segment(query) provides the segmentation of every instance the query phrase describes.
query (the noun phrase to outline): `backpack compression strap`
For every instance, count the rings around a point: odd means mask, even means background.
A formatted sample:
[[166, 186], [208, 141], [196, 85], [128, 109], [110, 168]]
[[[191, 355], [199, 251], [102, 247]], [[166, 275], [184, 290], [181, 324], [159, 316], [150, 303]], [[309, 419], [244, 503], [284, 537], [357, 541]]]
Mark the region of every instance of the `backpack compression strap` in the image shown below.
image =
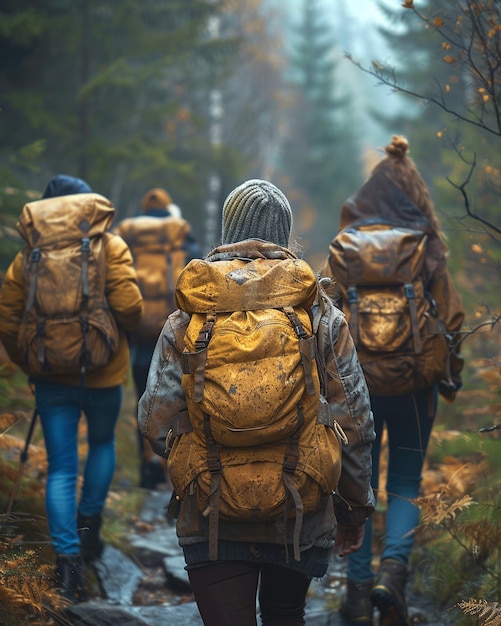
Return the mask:
[[304, 373], [306, 391], [308, 395], [315, 395], [315, 390], [312, 368], [312, 362], [316, 357], [316, 341], [314, 335], [308, 336], [294, 308], [290, 306], [287, 306], [282, 308], [291, 323], [299, 339], [299, 347]]
[[88, 315], [90, 291], [89, 290], [89, 270], [90, 240], [87, 236], [81, 239], [81, 273], [82, 295], [81, 313], [80, 318], [80, 323], [82, 334], [82, 350], [80, 359], [81, 371], [81, 386], [83, 389], [85, 382], [85, 374], [87, 365], [91, 363], [91, 356], [88, 349], [88, 343], [87, 338], [89, 331], [89, 326]]
[[[25, 316], [35, 307], [35, 298], [37, 281], [39, 264], [41, 257], [40, 248], [34, 248], [31, 253], [30, 257], [29, 276], [29, 284]], [[41, 364], [45, 364], [45, 344], [44, 340], [45, 336], [45, 321], [37, 322], [36, 330], [38, 347], [37, 355], [37, 359]]]
[[404, 287], [405, 294], [408, 302], [411, 321], [414, 347], [415, 352], [418, 354], [422, 352], [422, 348], [421, 339], [419, 333], [417, 307], [414, 286], [411, 284], [405, 284]]
[[356, 286], [349, 286], [347, 289], [347, 300], [349, 308], [350, 314], [350, 329], [353, 339], [355, 346], [358, 346], [359, 335], [358, 332], [358, 303], [359, 303], [357, 290]]
[[220, 483], [222, 467], [220, 461], [217, 445], [212, 435], [210, 424], [210, 416], [204, 412], [204, 433], [206, 441], [208, 470], [209, 470], [211, 477], [210, 493], [208, 501], [208, 506], [202, 514], [209, 517], [209, 560], [217, 560], [219, 513]]
[[207, 349], [212, 333], [213, 328], [216, 321], [216, 314], [207, 314], [206, 320], [201, 329], [195, 343], [195, 353], [183, 352], [181, 355], [182, 370], [184, 374], [194, 374], [194, 385], [193, 398], [194, 402], [201, 402], [203, 398], [204, 388], [205, 367], [206, 359]]
[[[299, 539], [302, 526], [304, 509], [301, 497], [294, 483], [294, 475], [299, 459], [299, 443], [301, 431], [305, 421], [302, 403], [300, 401], [297, 406], [298, 426], [295, 432], [290, 437], [284, 457], [282, 468], [282, 478], [286, 494], [289, 493], [295, 506], [295, 517], [293, 538], [294, 560], [300, 561]], [[288, 508], [286, 503], [284, 512], [285, 516], [284, 522], [286, 526], [288, 515]]]

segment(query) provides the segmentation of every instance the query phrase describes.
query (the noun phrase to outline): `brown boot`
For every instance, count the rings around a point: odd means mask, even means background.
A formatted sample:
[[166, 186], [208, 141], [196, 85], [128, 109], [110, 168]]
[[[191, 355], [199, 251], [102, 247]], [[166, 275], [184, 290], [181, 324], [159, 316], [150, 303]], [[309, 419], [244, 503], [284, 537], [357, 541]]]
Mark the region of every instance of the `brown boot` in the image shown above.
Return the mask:
[[347, 593], [341, 604], [339, 611], [346, 621], [351, 626], [373, 626], [373, 606], [370, 600], [370, 594], [374, 580], [359, 583], [349, 579], [347, 581]]
[[386, 559], [381, 562], [378, 574], [376, 578], [370, 594], [370, 599], [380, 612], [380, 626], [410, 626], [405, 595], [405, 588], [408, 573], [406, 565], [399, 561], [392, 559]]

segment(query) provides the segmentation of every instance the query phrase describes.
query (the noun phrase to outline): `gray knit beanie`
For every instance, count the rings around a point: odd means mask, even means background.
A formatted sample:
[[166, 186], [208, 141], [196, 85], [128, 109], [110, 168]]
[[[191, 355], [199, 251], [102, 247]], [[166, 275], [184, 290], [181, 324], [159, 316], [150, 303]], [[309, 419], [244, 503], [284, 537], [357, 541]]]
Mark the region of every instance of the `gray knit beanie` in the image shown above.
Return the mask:
[[292, 223], [292, 212], [288, 201], [284, 194], [270, 182], [257, 179], [253, 179], [245, 182], [233, 190], [226, 199], [223, 206], [222, 221], [222, 244], [229, 244], [252, 238], [262, 239], [284, 247], [288, 246]]

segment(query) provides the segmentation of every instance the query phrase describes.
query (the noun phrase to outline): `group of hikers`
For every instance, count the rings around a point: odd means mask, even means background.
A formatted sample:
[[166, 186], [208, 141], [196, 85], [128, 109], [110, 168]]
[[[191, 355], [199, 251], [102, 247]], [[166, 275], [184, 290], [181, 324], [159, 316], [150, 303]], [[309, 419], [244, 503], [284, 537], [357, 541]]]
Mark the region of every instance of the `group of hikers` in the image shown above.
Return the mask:
[[[41, 199], [24, 205], [17, 227], [26, 244], [7, 269], [0, 292], [0, 337], [11, 360], [29, 374], [47, 451], [46, 515], [55, 558], [55, 586], [73, 604], [88, 600], [85, 566], [101, 557], [104, 545], [100, 533], [103, 511], [115, 468], [115, 432], [122, 402], [122, 388], [131, 367], [138, 401], [137, 415], [142, 487], [153, 488], [167, 479], [173, 490], [167, 511], [174, 519], [195, 601], [205, 626], [256, 626], [258, 613], [263, 626], [304, 625], [307, 594], [312, 579], [324, 577], [333, 554], [347, 558], [347, 586], [339, 610], [348, 625], [371, 626], [376, 615], [383, 626], [410, 626], [405, 591], [419, 510], [414, 503], [420, 492], [422, 469], [440, 395], [452, 402], [461, 386], [460, 333], [464, 312], [447, 267], [445, 239], [426, 184], [408, 153], [408, 140], [396, 134], [364, 184], [344, 202], [323, 267], [314, 269], [300, 257], [293, 233], [293, 212], [286, 195], [270, 181], [250, 178], [231, 191], [222, 207], [220, 244], [205, 257], [181, 212], [165, 189], [152, 189], [142, 198], [140, 214], [114, 225], [114, 206], [80, 179], [61, 174], [50, 180]], [[375, 547], [371, 522], [379, 489], [388, 494], [383, 548]], [[78, 426], [82, 415], [86, 418], [88, 449], [79, 490]], [[386, 485], [379, 482], [380, 453], [385, 429], [389, 452]]]

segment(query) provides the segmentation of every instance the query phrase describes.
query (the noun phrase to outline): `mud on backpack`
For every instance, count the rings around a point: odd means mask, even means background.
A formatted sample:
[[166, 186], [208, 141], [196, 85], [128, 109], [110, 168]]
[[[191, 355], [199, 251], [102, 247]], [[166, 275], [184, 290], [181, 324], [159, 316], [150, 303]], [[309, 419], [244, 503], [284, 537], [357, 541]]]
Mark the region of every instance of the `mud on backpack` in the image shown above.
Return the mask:
[[218, 520], [241, 522], [294, 519], [294, 557], [299, 559], [299, 535], [304, 514], [317, 509], [322, 498], [334, 491], [340, 475], [340, 443], [333, 424], [326, 420], [325, 401], [320, 411], [320, 392], [316, 358], [316, 344], [309, 313], [317, 288], [315, 276], [307, 264], [297, 259], [272, 260], [262, 258], [249, 261], [238, 259], [224, 261], [191, 261], [180, 276], [177, 293], [179, 307], [192, 316], [184, 339], [183, 384], [192, 430], [175, 440], [167, 463], [177, 497], [184, 498], [188, 492], [195, 492], [200, 511], [209, 518], [209, 544], [211, 558], [216, 558]]
[[179, 275], [186, 264], [186, 251], [182, 248], [191, 229], [186, 220], [169, 216], [165, 217], [140, 216], [122, 221], [116, 228], [116, 233], [122, 237], [130, 247], [136, 269], [138, 284], [143, 297], [144, 311], [140, 324], [133, 334], [133, 340], [139, 342], [144, 341], [155, 342], [169, 314], [175, 310], [175, 287]]

